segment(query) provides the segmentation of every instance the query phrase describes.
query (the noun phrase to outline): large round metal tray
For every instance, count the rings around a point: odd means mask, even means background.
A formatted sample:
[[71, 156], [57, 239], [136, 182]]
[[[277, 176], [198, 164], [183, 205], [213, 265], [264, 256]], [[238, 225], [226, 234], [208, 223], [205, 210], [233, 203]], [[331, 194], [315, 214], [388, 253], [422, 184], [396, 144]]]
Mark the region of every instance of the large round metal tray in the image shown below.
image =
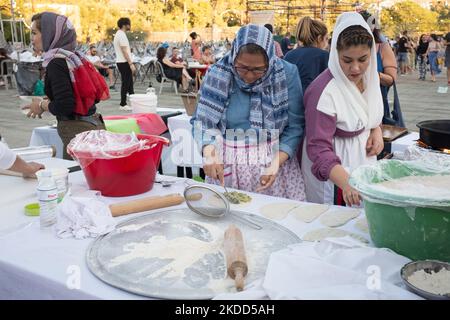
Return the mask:
[[[234, 281], [227, 276], [226, 263], [220, 244], [223, 239], [223, 234], [230, 224], [234, 224], [240, 228], [243, 234], [249, 270], [246, 279], [246, 284], [264, 276], [270, 254], [300, 240], [295, 234], [277, 223], [262, 217], [237, 211], [233, 212], [242, 215], [262, 226], [261, 230], [254, 229], [229, 215], [221, 218], [212, 218], [200, 216], [187, 209], [163, 211], [144, 215], [120, 223], [115, 230], [108, 234], [97, 238], [89, 247], [87, 253], [87, 264], [91, 272], [101, 280], [113, 286], [135, 294], [156, 298], [179, 299], [209, 299], [221, 293], [235, 292]], [[218, 249], [204, 255], [184, 266], [176, 268], [171, 267], [176, 264], [180, 265], [178, 257], [182, 257], [185, 252], [189, 252], [185, 245], [181, 247], [173, 259], [164, 259], [132, 255], [139, 250], [143, 253], [158, 249], [152, 239], [159, 236], [174, 241], [181, 237], [192, 237], [195, 241], [199, 241], [214, 243], [214, 238], [218, 239]], [[192, 256], [195, 256], [195, 248], [192, 248]]]

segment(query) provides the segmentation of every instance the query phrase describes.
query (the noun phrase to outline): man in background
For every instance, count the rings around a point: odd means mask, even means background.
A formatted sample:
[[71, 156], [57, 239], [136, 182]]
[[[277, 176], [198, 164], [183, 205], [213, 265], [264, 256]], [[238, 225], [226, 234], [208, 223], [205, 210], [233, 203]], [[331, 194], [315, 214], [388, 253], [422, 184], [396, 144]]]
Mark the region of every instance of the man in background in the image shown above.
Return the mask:
[[281, 48], [284, 56], [294, 47], [291, 44], [290, 40], [291, 36], [290, 32], [287, 32], [284, 38], [282, 39], [281, 44]]
[[126, 104], [127, 92], [129, 95], [134, 94], [133, 81], [133, 75], [136, 70], [132, 60], [130, 45], [126, 33], [131, 30], [131, 23], [129, 18], [123, 17], [118, 20], [117, 25], [119, 29], [116, 33], [114, 37], [114, 47], [116, 55], [116, 64], [121, 75], [122, 82], [121, 87], [121, 95], [120, 110], [126, 111], [130, 111], [133, 109]]
[[114, 81], [113, 70], [111, 69], [107, 66], [102, 63], [100, 57], [96, 54], [98, 53], [97, 49], [95, 45], [91, 45], [89, 49], [89, 53], [85, 57], [94, 65], [101, 75], [105, 77], [108, 76], [109, 82], [109, 89], [114, 89], [115, 91]]

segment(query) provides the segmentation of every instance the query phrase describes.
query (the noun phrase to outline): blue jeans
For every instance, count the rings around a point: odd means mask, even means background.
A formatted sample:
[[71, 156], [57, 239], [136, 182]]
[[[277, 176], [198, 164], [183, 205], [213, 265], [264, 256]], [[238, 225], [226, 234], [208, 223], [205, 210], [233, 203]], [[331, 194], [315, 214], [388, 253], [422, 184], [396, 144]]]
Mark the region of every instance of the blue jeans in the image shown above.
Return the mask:
[[428, 58], [429, 60], [431, 73], [435, 75], [435, 74], [439, 74], [441, 73], [441, 69], [440, 71], [437, 61], [438, 53], [437, 51], [433, 51], [428, 54]]

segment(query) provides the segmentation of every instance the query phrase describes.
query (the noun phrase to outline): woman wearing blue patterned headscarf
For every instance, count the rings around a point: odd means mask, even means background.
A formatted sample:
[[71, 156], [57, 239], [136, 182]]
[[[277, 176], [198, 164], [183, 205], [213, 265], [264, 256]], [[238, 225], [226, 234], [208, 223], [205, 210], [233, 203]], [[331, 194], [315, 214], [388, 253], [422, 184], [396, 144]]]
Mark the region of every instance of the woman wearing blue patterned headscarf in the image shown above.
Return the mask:
[[265, 27], [254, 25], [246, 25], [239, 30], [230, 52], [208, 70], [200, 90], [200, 96], [196, 111], [191, 121], [193, 125], [194, 137], [202, 148], [204, 159], [204, 168], [208, 182], [220, 183], [233, 188], [304, 201], [304, 187], [299, 166], [295, 159], [296, 149], [303, 135], [304, 123], [303, 96], [299, 77], [295, 66], [276, 57], [272, 34]]

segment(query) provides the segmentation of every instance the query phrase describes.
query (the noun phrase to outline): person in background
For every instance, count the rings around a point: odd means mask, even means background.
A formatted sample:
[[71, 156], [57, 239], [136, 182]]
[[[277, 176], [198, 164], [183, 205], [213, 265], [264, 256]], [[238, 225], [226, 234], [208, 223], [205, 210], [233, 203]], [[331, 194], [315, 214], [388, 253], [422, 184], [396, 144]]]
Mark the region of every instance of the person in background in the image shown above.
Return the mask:
[[441, 49], [441, 45], [436, 34], [431, 34], [427, 52], [428, 56], [428, 61], [429, 59], [431, 78], [432, 82], [436, 82], [436, 75], [441, 73], [441, 71], [438, 64], [438, 54]]
[[284, 57], [292, 48], [293, 50], [293, 46], [291, 44], [291, 39], [290, 41], [291, 35], [290, 31], [289, 33], [288, 31], [285, 36], [282, 40], [281, 43], [281, 47]]
[[[304, 186], [299, 166], [295, 156], [298, 144], [303, 135], [304, 122], [302, 93], [298, 73], [294, 65], [276, 57], [272, 34], [265, 27], [250, 24], [240, 28], [234, 41], [232, 50], [218, 62], [211, 66], [203, 81], [200, 91], [200, 96], [195, 113], [191, 120], [194, 138], [199, 145], [205, 158], [203, 167], [209, 183], [221, 184], [232, 188], [302, 201], [305, 199]], [[214, 137], [208, 132], [214, 132]]]
[[184, 62], [180, 55], [179, 49], [177, 47], [173, 47], [171, 56], [170, 61], [175, 64], [184, 64]]
[[101, 100], [109, 99], [109, 90], [104, 78], [99, 74], [95, 68], [84, 56], [81, 52], [75, 50], [76, 46], [76, 32], [67, 17], [50, 12], [43, 12], [33, 16], [31, 28], [32, 32], [31, 41], [35, 51], [44, 51], [44, 60], [42, 65], [46, 70], [44, 84], [44, 90], [48, 99], [33, 98], [31, 105], [24, 107], [24, 109], [29, 109], [27, 116], [32, 118], [41, 117], [43, 112], [48, 111], [57, 117], [57, 131], [63, 143], [63, 158], [69, 160], [73, 159], [67, 154], [67, 146], [76, 134], [86, 131], [106, 129], [101, 115], [97, 113], [96, 104]]
[[370, 28], [360, 14], [355, 12], [345, 12], [338, 17], [333, 33], [328, 68], [311, 83], [304, 95], [306, 121], [305, 125], [306, 131], [301, 161], [301, 168], [305, 182], [307, 201], [311, 202], [341, 205], [360, 205], [360, 194], [348, 184], [350, 173], [359, 166], [377, 162], [376, 155], [382, 152], [384, 146], [381, 128], [383, 113], [383, 103], [380, 88], [380, 79], [377, 70], [377, 59], [375, 41]]
[[192, 39], [191, 44], [191, 50], [192, 58], [198, 61], [201, 59], [201, 50], [200, 50], [202, 42], [200, 35], [199, 36], [196, 32], [192, 32], [190, 35], [191, 39]]
[[397, 58], [400, 69], [400, 74], [404, 76], [407, 72], [408, 62], [408, 57], [409, 39], [407, 35], [407, 31], [405, 29], [402, 34], [397, 43], [398, 43], [397, 52]]
[[122, 84], [121, 85], [121, 98], [120, 105], [119, 109], [125, 111], [130, 111], [133, 109], [127, 105], [127, 92], [129, 95], [134, 94], [133, 79], [133, 75], [136, 71], [136, 67], [133, 63], [130, 46], [126, 33], [131, 30], [131, 22], [129, 18], [123, 17], [117, 21], [117, 25], [119, 29], [116, 33], [114, 37], [114, 48], [116, 56], [116, 64], [119, 71], [121, 75]]
[[[0, 76], [3, 75], [5, 75], [7, 72], [7, 70], [4, 70], [2, 69], [3, 67], [1, 63], [5, 60], [10, 59], [10, 58], [7, 53], [7, 50], [4, 48], [0, 48]], [[0, 86], [3, 86], [4, 84], [3, 80], [1, 78], [0, 80]]]
[[299, 46], [295, 49], [288, 52], [284, 59], [289, 62], [296, 65], [298, 70], [303, 91], [304, 93], [312, 81], [327, 68], [328, 64], [329, 53], [325, 49], [328, 45], [328, 31], [326, 25], [322, 22], [318, 20], [314, 20], [307, 16], [300, 19], [298, 23], [296, 35]]
[[[274, 40], [275, 49], [275, 53], [277, 57], [282, 58], [283, 58], [284, 55], [282, 50], [281, 47], [280, 43]], [[265, 24], [264, 27], [266, 27], [273, 35], [273, 26], [270, 24]]]
[[389, 118], [391, 113], [388, 97], [389, 88], [393, 85], [397, 78], [397, 64], [395, 54], [390, 46], [389, 42], [385, 41], [380, 29], [378, 27], [378, 22], [376, 18], [367, 11], [362, 11], [360, 13], [371, 29], [373, 35], [375, 40], [375, 46], [377, 62], [377, 69], [380, 80], [380, 89], [383, 97], [384, 115]]
[[160, 46], [157, 51], [157, 56], [158, 62], [162, 65], [164, 72], [165, 76], [173, 80], [177, 81], [177, 84], [182, 87], [182, 91], [185, 93], [189, 92], [189, 87], [194, 85], [194, 81], [192, 77], [188, 73], [184, 65], [182, 64], [172, 63], [168, 57], [166, 56], [167, 52], [167, 47], [163, 46]]
[[22, 159], [7, 147], [4, 143], [0, 141], [0, 169], [5, 170], [9, 170], [20, 173], [24, 175], [24, 177], [30, 177], [34, 176], [36, 172], [42, 169], [45, 169], [45, 166], [39, 163], [31, 162], [27, 162]]
[[447, 69], [447, 83], [449, 87], [450, 85], [450, 32], [449, 32], [445, 35], [444, 40], [444, 45], [446, 46], [445, 55], [445, 66]]
[[211, 46], [207, 45], [204, 45], [202, 49], [202, 55], [199, 61], [202, 64], [207, 65], [211, 65], [215, 63], [216, 62], [215, 59], [214, 55], [212, 53]]
[[109, 88], [110, 90], [114, 89], [115, 91], [113, 70], [111, 69], [107, 66], [102, 63], [100, 57], [96, 54], [98, 53], [97, 49], [95, 45], [91, 45], [89, 49], [89, 54], [86, 55], [86, 58], [93, 64], [103, 77], [108, 77], [109, 81]]
[[427, 61], [428, 41], [428, 37], [426, 34], [422, 34], [419, 39], [419, 42], [417, 48], [417, 55], [419, 74], [419, 80], [425, 81], [426, 79], [427, 65]]

